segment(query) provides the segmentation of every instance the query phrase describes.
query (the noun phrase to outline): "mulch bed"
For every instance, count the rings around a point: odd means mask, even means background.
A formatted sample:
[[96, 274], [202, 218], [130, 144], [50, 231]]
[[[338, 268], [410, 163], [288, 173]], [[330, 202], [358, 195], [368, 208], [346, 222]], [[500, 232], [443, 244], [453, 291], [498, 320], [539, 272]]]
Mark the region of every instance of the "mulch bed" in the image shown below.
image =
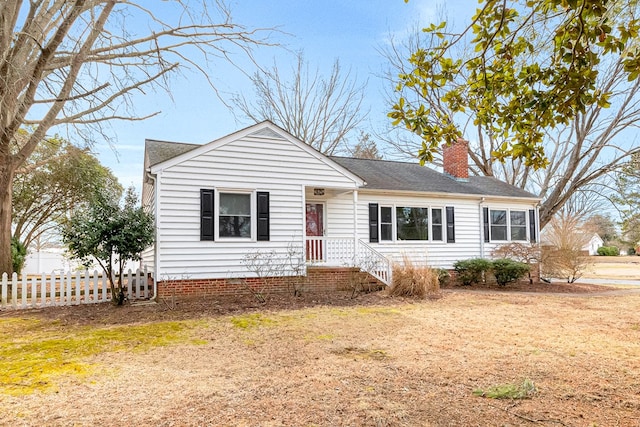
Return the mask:
[[[287, 294], [278, 294], [266, 295], [266, 303], [260, 303], [250, 295], [198, 298], [178, 298], [174, 301], [161, 301], [157, 304], [145, 301], [126, 304], [120, 307], [115, 307], [108, 303], [27, 310], [29, 316], [38, 317], [47, 320], [55, 320], [67, 325], [91, 325], [128, 324], [149, 321], [167, 321], [193, 319], [215, 316], [240, 314], [246, 312], [270, 310], [270, 311], [293, 310], [316, 306], [350, 307], [357, 306], [388, 305], [414, 301], [407, 298], [391, 297], [384, 291], [358, 294], [354, 296], [351, 291], [338, 291], [331, 293], [306, 293], [301, 296], [295, 296]], [[568, 294], [586, 294], [614, 291], [616, 287], [574, 283], [530, 283], [526, 280], [501, 287], [495, 283], [483, 283], [466, 286], [450, 284], [442, 288], [443, 290], [478, 291], [487, 291], [505, 293], [526, 292]], [[0, 312], [0, 316], [19, 316], [21, 311], [9, 311]]]
[[443, 289], [476, 290], [485, 290], [505, 292], [525, 292], [558, 293], [567, 294], [565, 293], [580, 294], [599, 293], [613, 291], [621, 289], [612, 286], [596, 285], [592, 284], [555, 282], [551, 283], [541, 282], [535, 282], [531, 284], [527, 280], [520, 281], [501, 286], [494, 282], [475, 284], [468, 286], [461, 285], [455, 283], [446, 285]]

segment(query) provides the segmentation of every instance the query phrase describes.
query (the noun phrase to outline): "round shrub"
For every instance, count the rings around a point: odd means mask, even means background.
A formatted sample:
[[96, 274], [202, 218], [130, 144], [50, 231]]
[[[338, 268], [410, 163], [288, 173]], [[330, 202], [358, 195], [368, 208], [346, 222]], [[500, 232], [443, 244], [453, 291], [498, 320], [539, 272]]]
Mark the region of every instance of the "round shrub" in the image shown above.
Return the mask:
[[454, 269], [456, 273], [456, 276], [463, 285], [468, 286], [474, 283], [479, 283], [482, 279], [484, 273], [491, 270], [491, 261], [483, 258], [475, 258], [473, 259], [456, 261], [454, 264]]
[[618, 256], [619, 254], [619, 248], [614, 246], [602, 246], [597, 249], [597, 251], [598, 255], [603, 256]]
[[523, 277], [528, 273], [530, 269], [529, 265], [509, 259], [497, 259], [492, 262], [492, 270], [497, 282], [500, 286], [504, 286], [508, 283], [515, 281]]

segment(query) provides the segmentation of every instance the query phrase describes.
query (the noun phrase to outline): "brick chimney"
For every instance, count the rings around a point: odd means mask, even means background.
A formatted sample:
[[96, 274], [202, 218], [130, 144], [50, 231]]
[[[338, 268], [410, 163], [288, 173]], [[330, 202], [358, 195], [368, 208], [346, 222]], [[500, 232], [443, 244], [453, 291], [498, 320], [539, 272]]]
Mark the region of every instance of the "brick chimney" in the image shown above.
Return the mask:
[[456, 142], [443, 146], [443, 165], [444, 173], [452, 177], [457, 180], [468, 180], [469, 175], [468, 172], [468, 142], [462, 138], [458, 138]]

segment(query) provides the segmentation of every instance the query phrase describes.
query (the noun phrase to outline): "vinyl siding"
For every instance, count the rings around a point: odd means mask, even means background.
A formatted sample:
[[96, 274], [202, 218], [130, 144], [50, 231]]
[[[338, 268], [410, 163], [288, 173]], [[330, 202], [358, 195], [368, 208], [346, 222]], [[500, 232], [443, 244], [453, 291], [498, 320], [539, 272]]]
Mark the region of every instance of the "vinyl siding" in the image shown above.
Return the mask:
[[[178, 279], [249, 277], [253, 276], [245, 267], [242, 262], [246, 255], [259, 251], [266, 254], [275, 251], [276, 263], [286, 258], [291, 245], [297, 248], [302, 256], [304, 228], [304, 186], [340, 189], [351, 189], [355, 187], [354, 181], [301, 148], [285, 139], [259, 137], [254, 135], [235, 140], [160, 171], [158, 175], [161, 191], [160, 198], [161, 214], [159, 218], [159, 280]], [[219, 239], [214, 241], [200, 241], [200, 190], [204, 188], [226, 190], [267, 191], [270, 195], [270, 241], [232, 241]], [[252, 219], [252, 228], [256, 228], [255, 215]]]
[[[151, 213], [155, 216], [156, 214], [156, 209], [154, 187], [152, 183], [144, 183], [143, 185], [141, 199], [142, 205], [146, 212]], [[155, 246], [153, 245], [142, 251], [141, 268], [147, 268], [148, 272], [155, 273]]]
[[[480, 257], [484, 246], [484, 257], [490, 257], [492, 250], [500, 243], [484, 243], [480, 203], [480, 199], [442, 198], [413, 195], [399, 195], [374, 193], [360, 190], [358, 196], [358, 215], [357, 234], [360, 239], [393, 261], [401, 262], [405, 255], [414, 262], [440, 268], [451, 268], [456, 260]], [[441, 208], [443, 212], [443, 241], [384, 241], [377, 243], [369, 243], [368, 203], [376, 203], [380, 206]], [[353, 237], [353, 223], [352, 194], [348, 193], [327, 200], [327, 237]], [[453, 206], [455, 210], [455, 243], [446, 243], [446, 219], [445, 210], [446, 206]], [[534, 208], [534, 204], [520, 203], [507, 204], [501, 203], [493, 204], [485, 201], [485, 205], [498, 208], [507, 208], [525, 210]]]

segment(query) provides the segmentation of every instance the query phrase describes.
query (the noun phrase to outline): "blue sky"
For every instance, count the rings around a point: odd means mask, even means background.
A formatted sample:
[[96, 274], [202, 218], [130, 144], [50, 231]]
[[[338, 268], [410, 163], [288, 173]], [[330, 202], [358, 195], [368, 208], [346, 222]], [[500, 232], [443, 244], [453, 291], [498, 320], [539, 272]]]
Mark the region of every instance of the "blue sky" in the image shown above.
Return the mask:
[[[294, 58], [290, 51], [303, 50], [312, 69], [317, 67], [324, 75], [336, 59], [361, 82], [368, 81], [365, 97], [366, 108], [370, 110], [366, 126], [377, 127], [386, 120], [387, 107], [383, 102], [383, 94], [388, 83], [380, 77], [385, 67], [385, 61], [379, 50], [387, 43], [390, 34], [399, 40], [419, 24], [423, 27], [432, 22], [439, 22], [445, 0], [411, 0], [408, 4], [401, 0], [272, 0], [229, 0], [234, 21], [250, 28], [278, 27], [284, 34], [275, 34], [271, 40], [288, 48], [260, 48], [255, 54], [261, 66], [271, 66], [275, 60], [286, 69]], [[134, 99], [137, 113], [143, 115], [158, 110], [162, 111], [159, 115], [142, 122], [113, 122], [111, 131], [116, 137], [116, 154], [106, 143], [95, 145], [94, 151], [104, 165], [111, 168], [124, 186], [141, 187], [144, 143], [145, 138], [196, 143], [206, 143], [253, 123], [238, 122], [201, 75], [194, 72], [188, 72], [172, 80], [173, 99], [165, 93], [150, 91]], [[221, 61], [213, 66], [211, 76], [217, 89], [224, 94], [241, 93], [250, 98], [253, 91], [246, 77], [236, 69]], [[448, 1], [444, 7], [448, 17], [458, 20], [471, 15], [478, 5], [475, 1]], [[250, 74], [254, 71], [251, 64], [240, 59]]]

